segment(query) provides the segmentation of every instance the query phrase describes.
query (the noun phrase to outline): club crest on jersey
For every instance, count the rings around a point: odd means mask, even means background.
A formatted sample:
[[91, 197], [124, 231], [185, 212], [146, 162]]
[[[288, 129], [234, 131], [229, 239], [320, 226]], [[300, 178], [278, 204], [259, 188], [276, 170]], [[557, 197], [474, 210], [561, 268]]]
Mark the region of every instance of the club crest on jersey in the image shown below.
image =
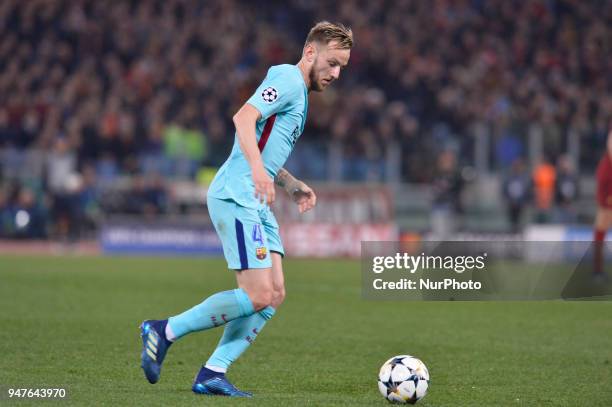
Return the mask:
[[259, 247], [257, 248], [256, 249], [256, 256], [259, 260], [263, 260], [266, 258], [267, 254], [267, 248], [265, 247]]
[[269, 87], [265, 89], [264, 89], [261, 95], [264, 102], [268, 104], [270, 104], [276, 101], [279, 95], [279, 92], [273, 87]]

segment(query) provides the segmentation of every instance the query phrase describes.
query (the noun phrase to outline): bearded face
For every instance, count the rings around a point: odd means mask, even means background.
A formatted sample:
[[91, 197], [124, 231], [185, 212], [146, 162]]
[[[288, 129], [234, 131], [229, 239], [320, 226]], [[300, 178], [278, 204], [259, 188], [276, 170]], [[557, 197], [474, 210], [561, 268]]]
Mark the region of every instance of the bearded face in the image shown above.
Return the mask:
[[324, 90], [324, 88], [320, 78], [319, 70], [315, 69], [318, 61], [318, 57], [314, 63], [310, 70], [309, 74], [310, 86], [310, 90], [319, 92]]
[[346, 49], [340, 49], [336, 48], [337, 44], [333, 41], [326, 45], [315, 44], [315, 57], [308, 74], [311, 91], [323, 91], [329, 84], [338, 79], [342, 68], [347, 65], [350, 57], [350, 50]]

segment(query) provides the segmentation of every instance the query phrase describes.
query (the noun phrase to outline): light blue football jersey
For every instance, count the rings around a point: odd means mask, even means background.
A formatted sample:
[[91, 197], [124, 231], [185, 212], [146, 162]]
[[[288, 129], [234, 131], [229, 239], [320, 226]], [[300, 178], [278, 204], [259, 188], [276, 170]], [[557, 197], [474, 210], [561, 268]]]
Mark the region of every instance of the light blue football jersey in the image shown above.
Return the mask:
[[[261, 114], [261, 118], [256, 125], [256, 135], [264, 166], [268, 174], [273, 178], [286, 162], [304, 128], [307, 115], [308, 103], [308, 91], [301, 72], [296, 65], [285, 64], [271, 67], [264, 80], [247, 102], [256, 108]], [[234, 145], [229, 157], [219, 170], [208, 189], [208, 196], [219, 199], [230, 199], [242, 206], [254, 208], [262, 206], [254, 195], [255, 190], [249, 165], [241, 150], [237, 136], [235, 135]]]

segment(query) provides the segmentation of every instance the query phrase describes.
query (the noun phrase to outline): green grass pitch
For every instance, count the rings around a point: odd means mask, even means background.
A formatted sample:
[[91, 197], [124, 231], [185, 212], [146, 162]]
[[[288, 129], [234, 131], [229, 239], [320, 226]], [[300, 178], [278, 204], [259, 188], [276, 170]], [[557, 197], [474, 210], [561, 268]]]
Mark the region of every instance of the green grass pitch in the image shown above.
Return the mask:
[[0, 257], [0, 387], [66, 387], [69, 398], [58, 401], [20, 400], [13, 403], [1, 394], [0, 404], [29, 405], [82, 405], [173, 406], [182, 405], [323, 406], [388, 405], [377, 390], [377, 370], [392, 355], [408, 353], [423, 359], [431, 373], [430, 393], [418, 404], [424, 406], [612, 406], [612, 302], [378, 302], [362, 300], [359, 262], [343, 261], [288, 260], [284, 263], [288, 296], [284, 305], [261, 333], [256, 342], [230, 370], [229, 375], [238, 387], [256, 393], [253, 400], [224, 399], [193, 395], [189, 387], [196, 372], [211, 353], [221, 333], [220, 329], [193, 334], [176, 343], [168, 354], [159, 384], [149, 385], [139, 366], [140, 342], [138, 326], [143, 319], [171, 316], [197, 303], [213, 292], [234, 287], [234, 276], [224, 268], [223, 260], [138, 258], [48, 257], [8, 257]]

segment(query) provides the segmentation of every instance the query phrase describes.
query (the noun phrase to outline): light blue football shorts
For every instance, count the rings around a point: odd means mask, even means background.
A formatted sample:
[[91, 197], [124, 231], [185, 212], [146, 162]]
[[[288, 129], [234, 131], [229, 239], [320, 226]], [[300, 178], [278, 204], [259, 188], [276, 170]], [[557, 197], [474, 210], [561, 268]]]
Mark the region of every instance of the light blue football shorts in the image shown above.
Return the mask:
[[207, 203], [210, 216], [217, 233], [222, 243], [224, 255], [229, 269], [240, 270], [249, 269], [268, 268], [272, 267], [271, 252], [276, 252], [284, 256], [284, 250], [279, 233], [279, 226], [269, 206], [263, 205], [261, 209], [250, 208], [239, 205], [234, 201], [215, 198], [208, 196]]

